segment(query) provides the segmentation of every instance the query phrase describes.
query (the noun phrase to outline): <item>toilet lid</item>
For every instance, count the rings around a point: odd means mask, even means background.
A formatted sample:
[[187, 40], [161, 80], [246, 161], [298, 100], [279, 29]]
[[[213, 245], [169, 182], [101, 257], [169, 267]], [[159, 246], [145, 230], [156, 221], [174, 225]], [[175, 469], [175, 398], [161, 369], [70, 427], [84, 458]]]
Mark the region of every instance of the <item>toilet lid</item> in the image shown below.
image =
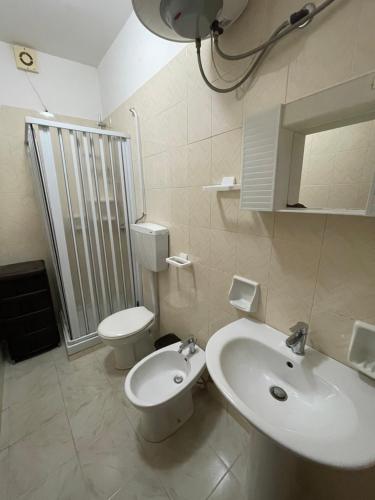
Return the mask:
[[112, 338], [129, 336], [143, 330], [153, 322], [154, 318], [154, 314], [145, 307], [141, 306], [120, 311], [104, 319], [98, 326], [98, 334], [105, 338]]

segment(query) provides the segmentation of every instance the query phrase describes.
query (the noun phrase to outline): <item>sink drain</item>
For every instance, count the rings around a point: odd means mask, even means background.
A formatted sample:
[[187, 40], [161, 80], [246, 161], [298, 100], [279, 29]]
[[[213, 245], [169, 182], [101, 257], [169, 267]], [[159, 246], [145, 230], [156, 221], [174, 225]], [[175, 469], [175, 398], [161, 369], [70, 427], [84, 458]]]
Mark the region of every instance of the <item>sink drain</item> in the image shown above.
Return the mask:
[[278, 386], [273, 386], [269, 389], [270, 391], [270, 393], [276, 400], [281, 401], [286, 401], [288, 398], [288, 396], [285, 390]]
[[183, 381], [183, 377], [179, 375], [176, 375], [173, 380], [175, 380], [173, 381], [177, 384], [181, 384]]

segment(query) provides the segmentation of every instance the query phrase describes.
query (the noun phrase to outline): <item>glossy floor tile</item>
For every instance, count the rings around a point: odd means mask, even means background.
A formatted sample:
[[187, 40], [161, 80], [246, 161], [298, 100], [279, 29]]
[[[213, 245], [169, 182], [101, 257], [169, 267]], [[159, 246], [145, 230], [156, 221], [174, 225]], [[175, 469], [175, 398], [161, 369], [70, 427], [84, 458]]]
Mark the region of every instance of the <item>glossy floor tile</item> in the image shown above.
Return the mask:
[[162, 443], [154, 444], [145, 442], [139, 432], [140, 415], [131, 405], [124, 394], [124, 383], [127, 372], [115, 370], [113, 353], [110, 348], [103, 347], [72, 360], [67, 359], [64, 349], [58, 348], [42, 355], [14, 365], [6, 363], [0, 434], [0, 468], [1, 500], [196, 500], [242, 498], [240, 466], [242, 448], [246, 438], [246, 432], [205, 389], [197, 388], [194, 394], [195, 414], [179, 431]]

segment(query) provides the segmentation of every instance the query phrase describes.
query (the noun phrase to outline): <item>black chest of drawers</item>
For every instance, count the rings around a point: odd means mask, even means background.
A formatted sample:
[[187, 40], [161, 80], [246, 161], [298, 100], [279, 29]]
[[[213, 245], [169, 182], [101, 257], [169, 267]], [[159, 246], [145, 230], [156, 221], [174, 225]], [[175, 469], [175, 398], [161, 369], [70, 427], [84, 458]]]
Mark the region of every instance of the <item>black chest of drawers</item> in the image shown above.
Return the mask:
[[29, 261], [0, 267], [0, 336], [7, 341], [10, 357], [16, 362], [58, 345], [60, 340], [58, 328], [53, 308], [48, 280], [45, 266], [43, 261]]

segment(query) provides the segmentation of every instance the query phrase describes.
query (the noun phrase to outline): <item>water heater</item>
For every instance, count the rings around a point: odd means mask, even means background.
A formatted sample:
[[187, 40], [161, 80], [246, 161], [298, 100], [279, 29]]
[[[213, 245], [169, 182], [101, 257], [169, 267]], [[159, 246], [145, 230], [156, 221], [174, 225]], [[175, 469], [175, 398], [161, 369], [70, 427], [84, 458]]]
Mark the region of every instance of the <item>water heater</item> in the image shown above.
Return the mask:
[[227, 27], [238, 19], [248, 4], [248, 0], [156, 0], [152, 1], [148, 0], [132, 0], [134, 10], [138, 18], [145, 27], [155, 34], [161, 37], [172, 41], [183, 42], [191, 42], [198, 38], [203, 39], [209, 36], [212, 23], [217, 20], [222, 28]]

